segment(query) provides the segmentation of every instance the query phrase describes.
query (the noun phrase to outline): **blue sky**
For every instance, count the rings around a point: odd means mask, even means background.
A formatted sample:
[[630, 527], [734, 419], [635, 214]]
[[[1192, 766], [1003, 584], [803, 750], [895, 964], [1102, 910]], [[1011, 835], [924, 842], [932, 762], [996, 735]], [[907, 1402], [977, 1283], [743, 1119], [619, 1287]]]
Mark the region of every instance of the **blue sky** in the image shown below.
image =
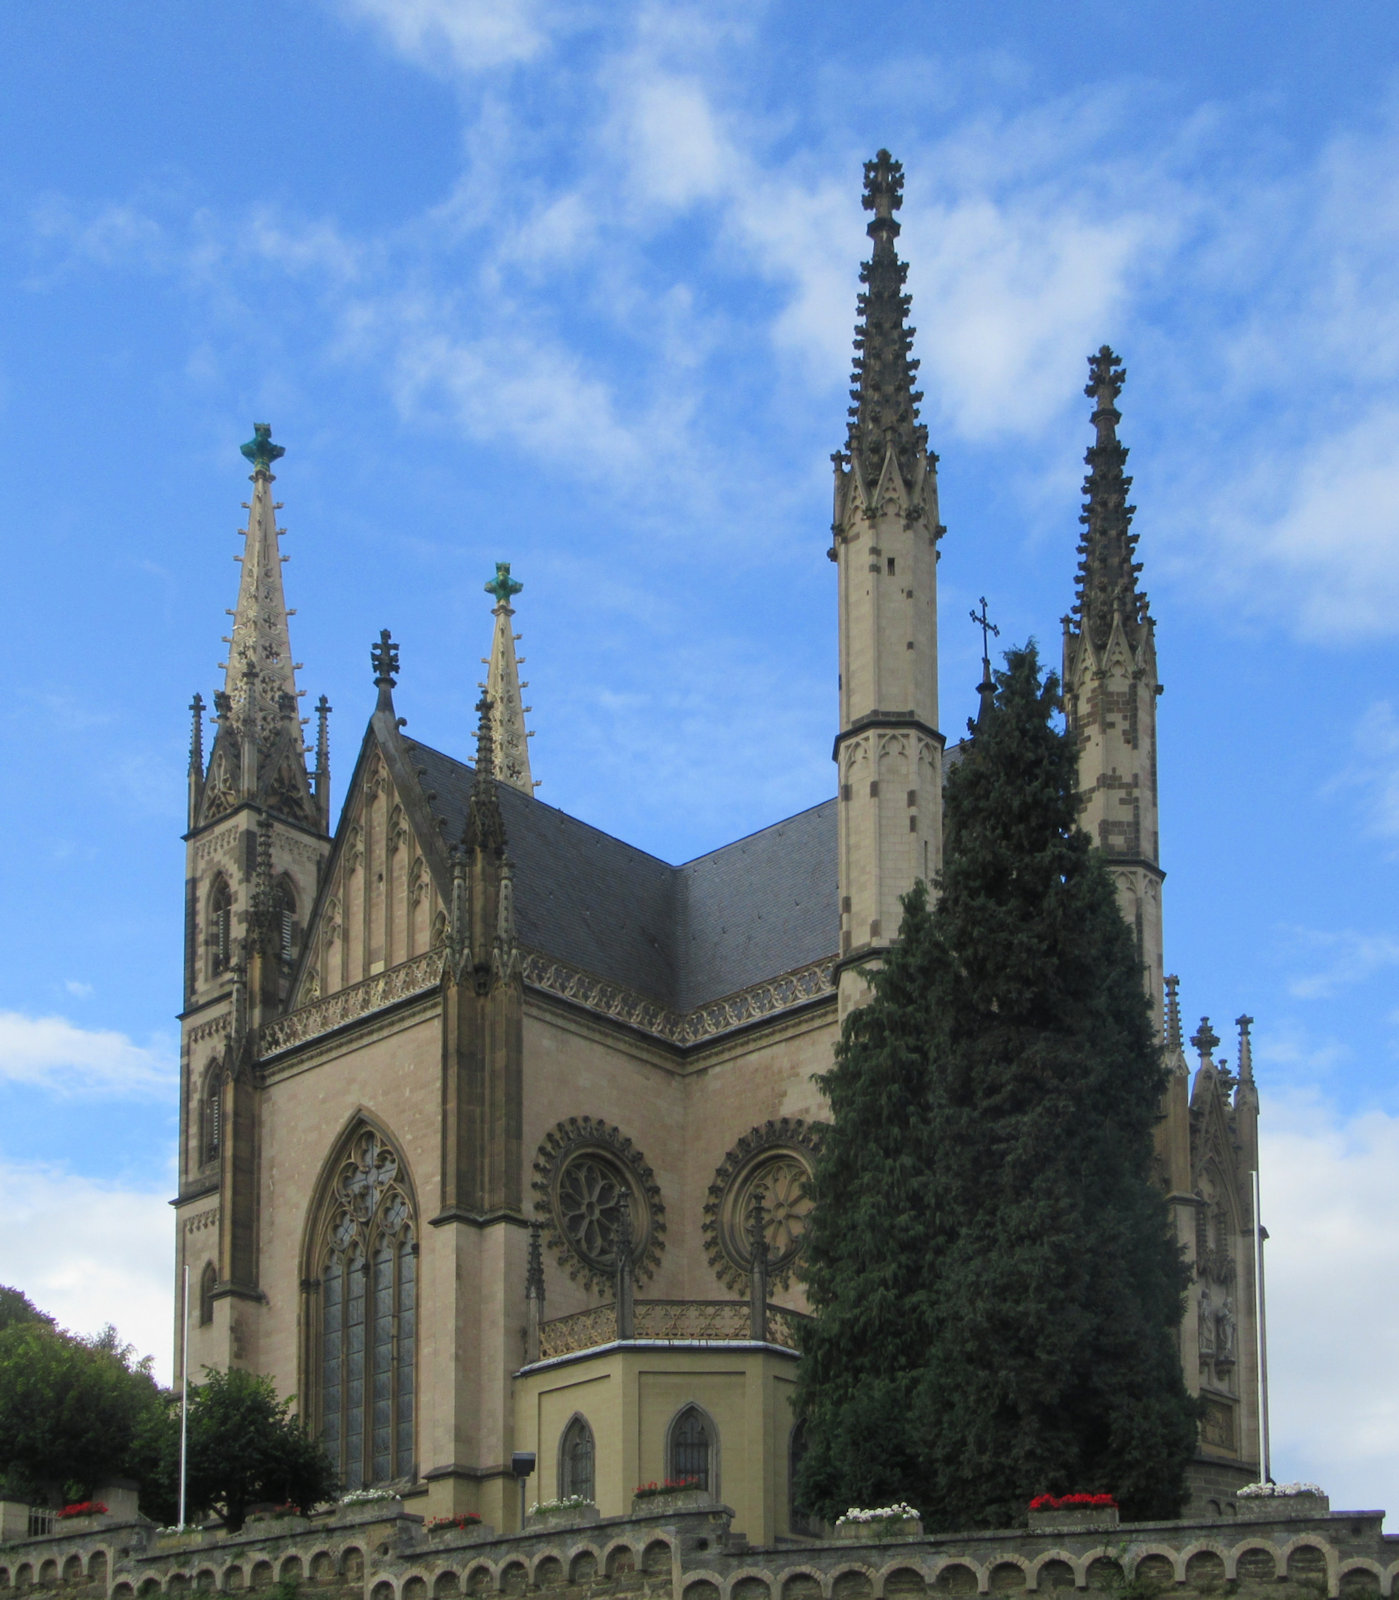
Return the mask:
[[[0, 958], [0, 1168], [21, 1220], [0, 1237], [0, 1271], [80, 1327], [108, 1319], [166, 1361], [187, 701], [218, 686], [252, 420], [273, 422], [301, 686], [331, 699], [336, 774], [346, 777], [373, 699], [367, 646], [385, 624], [402, 643], [399, 707], [416, 737], [466, 755], [496, 559], [514, 563], [540, 798], [679, 861], [826, 797], [835, 711], [834, 570], [826, 560], [830, 451], [841, 443], [863, 219], [859, 162], [886, 144], [907, 169], [904, 237], [932, 443], [941, 455], [943, 727], [954, 737], [973, 708], [977, 641], [966, 611], [985, 592], [1007, 643], [1035, 634], [1052, 660], [1070, 599], [1087, 418], [1084, 356], [1106, 339], [1129, 369], [1122, 407], [1165, 686], [1160, 725], [1167, 951], [1188, 1019], [1253, 1014], [1268, 1144], [1280, 1472], [1325, 1478], [1340, 1499], [1399, 1506], [1399, 1311], [1392, 1302], [1399, 1047], [1399, 687], [1399, 9], [1383, 4], [1030, 2], [553, 5], [533, 0], [290, 0], [253, 10], [161, 0], [74, 8], [14, 0], [0, 12], [0, 420], [8, 445], [7, 621]], [[1372, 1356], [1348, 1359], [1358, 1325]]]

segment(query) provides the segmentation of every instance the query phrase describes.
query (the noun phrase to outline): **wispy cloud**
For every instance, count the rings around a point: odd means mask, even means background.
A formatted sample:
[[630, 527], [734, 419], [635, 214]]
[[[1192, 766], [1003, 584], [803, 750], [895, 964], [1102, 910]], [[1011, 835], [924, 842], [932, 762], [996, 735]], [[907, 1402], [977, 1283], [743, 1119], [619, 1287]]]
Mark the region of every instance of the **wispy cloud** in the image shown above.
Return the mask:
[[545, 48], [552, 29], [558, 26], [558, 7], [541, 0], [342, 0], [342, 11], [377, 26], [395, 50], [429, 71], [462, 73], [473, 76], [493, 68], [531, 60]]
[[62, 1325], [80, 1333], [95, 1333], [109, 1322], [142, 1354], [154, 1354], [157, 1376], [170, 1381], [172, 1338], [172, 1297], [175, 1227], [168, 1200], [174, 1180], [173, 1169], [160, 1186], [144, 1189], [98, 1182], [60, 1167], [15, 1161], [0, 1156], [0, 1183], [6, 1194], [6, 1227], [0, 1231], [0, 1283], [18, 1287]]
[[1307, 960], [1310, 970], [1295, 975], [1288, 983], [1288, 992], [1298, 999], [1310, 1000], [1330, 998], [1344, 989], [1366, 981], [1380, 971], [1399, 964], [1399, 936], [1356, 930], [1323, 930], [1298, 927], [1288, 930], [1299, 957]]
[[[1399, 1162], [1399, 1118], [1374, 1112], [1344, 1120], [1313, 1096], [1269, 1100], [1261, 1127], [1264, 1221], [1269, 1231], [1267, 1268], [1274, 1476], [1321, 1482], [1336, 1506], [1399, 1509], [1399, 1312], [1391, 1287], [1399, 1270], [1399, 1208], [1392, 1176]], [[1365, 1361], [1354, 1360], [1357, 1336], [1364, 1338]]]
[[1355, 731], [1352, 760], [1328, 788], [1333, 791], [1344, 790], [1358, 792], [1366, 826], [1374, 837], [1399, 841], [1399, 717], [1390, 701], [1376, 701], [1365, 710]]
[[37, 1085], [64, 1096], [97, 1094], [131, 1096], [167, 1096], [175, 1083], [176, 1060], [173, 1042], [156, 1041], [143, 1047], [120, 1032], [82, 1028], [59, 1016], [36, 1017], [14, 1012], [0, 1012], [0, 1082]]

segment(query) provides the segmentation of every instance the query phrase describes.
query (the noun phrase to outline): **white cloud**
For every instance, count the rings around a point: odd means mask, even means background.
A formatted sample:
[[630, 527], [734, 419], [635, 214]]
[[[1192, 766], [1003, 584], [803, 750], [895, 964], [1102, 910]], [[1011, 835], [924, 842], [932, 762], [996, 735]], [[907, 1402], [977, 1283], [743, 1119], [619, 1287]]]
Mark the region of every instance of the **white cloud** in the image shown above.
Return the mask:
[[121, 1032], [82, 1028], [61, 1017], [34, 1017], [14, 1012], [0, 1012], [0, 1082], [38, 1085], [62, 1095], [101, 1094], [168, 1096], [174, 1084], [176, 1067], [174, 1045], [157, 1039], [147, 1046], [138, 1045]]
[[1391, 703], [1379, 700], [1367, 708], [1356, 730], [1353, 761], [1330, 787], [1334, 789], [1359, 789], [1369, 831], [1379, 838], [1399, 839], [1399, 720]]
[[1266, 1258], [1274, 1477], [1319, 1481], [1340, 1509], [1385, 1509], [1399, 1517], [1399, 1302], [1392, 1287], [1399, 1277], [1399, 1200], [1393, 1178], [1399, 1167], [1399, 1118], [1372, 1111], [1344, 1120], [1312, 1097], [1265, 1100], [1261, 1122], [1263, 1219], [1271, 1235]]
[[53, 1166], [8, 1161], [0, 1156], [0, 1184], [6, 1196], [6, 1226], [0, 1230], [0, 1282], [22, 1289], [37, 1305], [73, 1331], [91, 1335], [110, 1322], [139, 1353], [154, 1355], [156, 1373], [162, 1382], [170, 1381], [175, 1228], [168, 1198], [174, 1175], [157, 1191], [98, 1182]]
[[1371, 933], [1359, 930], [1326, 931], [1299, 928], [1291, 930], [1299, 948], [1322, 961], [1322, 965], [1290, 979], [1288, 991], [1297, 998], [1306, 1000], [1329, 998], [1343, 989], [1365, 981], [1381, 970], [1399, 964], [1399, 937], [1384, 933]]
[[552, 8], [538, 0], [344, 0], [344, 10], [380, 27], [398, 52], [435, 72], [450, 69], [472, 76], [492, 68], [528, 61], [546, 46]]

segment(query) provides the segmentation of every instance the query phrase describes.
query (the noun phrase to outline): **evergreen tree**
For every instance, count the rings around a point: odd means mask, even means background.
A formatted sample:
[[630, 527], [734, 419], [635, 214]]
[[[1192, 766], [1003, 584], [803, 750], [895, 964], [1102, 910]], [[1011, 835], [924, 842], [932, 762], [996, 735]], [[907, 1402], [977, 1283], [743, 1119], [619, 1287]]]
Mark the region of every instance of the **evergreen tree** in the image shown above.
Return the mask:
[[805, 1341], [797, 1399], [808, 1442], [798, 1489], [806, 1505], [831, 1517], [850, 1505], [910, 1499], [939, 1527], [1015, 1524], [1036, 1492], [1113, 1492], [1130, 1518], [1176, 1514], [1196, 1436], [1196, 1407], [1184, 1388], [1175, 1341], [1186, 1280], [1153, 1171], [1152, 1131], [1165, 1082], [1136, 952], [1103, 861], [1079, 826], [1075, 749], [1051, 721], [1059, 703], [1055, 678], [1042, 682], [1034, 646], [1009, 652], [994, 695], [946, 786], [945, 864], [933, 910], [921, 886], [906, 898], [900, 943], [877, 976], [870, 1004], [848, 1017], [826, 1087], [834, 1123], [816, 1167], [807, 1261], [816, 1320]]

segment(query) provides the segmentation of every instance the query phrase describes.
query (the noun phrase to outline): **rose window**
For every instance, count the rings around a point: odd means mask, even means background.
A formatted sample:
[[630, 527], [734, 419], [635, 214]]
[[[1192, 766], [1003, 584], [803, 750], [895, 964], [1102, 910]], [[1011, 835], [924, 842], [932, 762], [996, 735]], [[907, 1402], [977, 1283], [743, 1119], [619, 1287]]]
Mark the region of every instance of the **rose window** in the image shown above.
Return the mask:
[[560, 1174], [558, 1184], [558, 1210], [564, 1236], [586, 1263], [595, 1268], [611, 1268], [615, 1262], [616, 1241], [624, 1207], [634, 1211], [632, 1188], [612, 1164], [593, 1154], [583, 1154], [568, 1162]]

